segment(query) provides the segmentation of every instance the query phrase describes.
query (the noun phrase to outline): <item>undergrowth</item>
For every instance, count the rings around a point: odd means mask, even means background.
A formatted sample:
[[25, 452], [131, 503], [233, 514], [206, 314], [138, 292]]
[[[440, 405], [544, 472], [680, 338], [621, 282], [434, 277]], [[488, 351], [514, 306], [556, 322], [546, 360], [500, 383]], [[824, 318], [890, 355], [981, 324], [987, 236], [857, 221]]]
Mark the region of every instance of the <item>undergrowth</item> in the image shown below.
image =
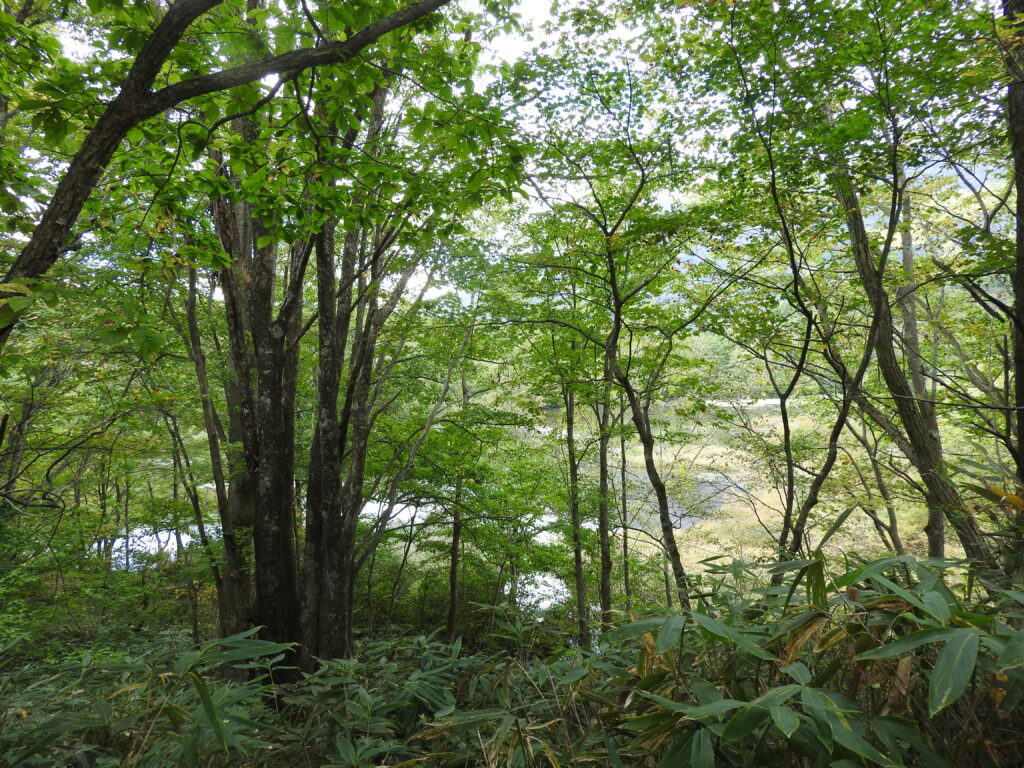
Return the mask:
[[948, 563], [899, 558], [866, 563], [833, 576], [821, 558], [775, 565], [779, 585], [753, 596], [735, 590], [737, 563], [706, 576], [703, 597], [692, 612], [646, 615], [610, 630], [594, 653], [567, 648], [541, 658], [537, 649], [553, 647], [544, 625], [508, 613], [497, 624], [502, 653], [463, 653], [461, 646], [424, 637], [362, 642], [356, 659], [323, 661], [297, 684], [272, 685], [270, 670], [289, 661], [289, 646], [256, 640], [254, 631], [187, 650], [169, 639], [140, 653], [97, 650], [71, 653], [62, 659], [28, 660], [32, 652], [11, 639], [0, 656], [0, 764], [7, 766], [523, 766], [720, 766], [799, 767], [1023, 765], [1021, 699], [1024, 694], [1024, 592], [992, 589], [974, 601], [949, 586]]

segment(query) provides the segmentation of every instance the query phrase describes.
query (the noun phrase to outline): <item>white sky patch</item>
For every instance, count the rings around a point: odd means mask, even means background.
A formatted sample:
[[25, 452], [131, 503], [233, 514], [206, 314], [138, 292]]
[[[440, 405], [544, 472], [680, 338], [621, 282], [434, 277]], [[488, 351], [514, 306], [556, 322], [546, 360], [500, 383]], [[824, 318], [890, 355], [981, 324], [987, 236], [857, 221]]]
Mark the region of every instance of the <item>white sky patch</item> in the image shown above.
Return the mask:
[[499, 35], [487, 45], [487, 51], [492, 57], [492, 63], [516, 61], [538, 44], [552, 39], [552, 35], [544, 30], [544, 26], [553, 19], [550, 0], [520, 0], [513, 10], [520, 15], [520, 22], [527, 34], [525, 35], [515, 33]]
[[[421, 521], [427, 517], [434, 509], [428, 505], [420, 507], [400, 503], [395, 505], [388, 523], [388, 529], [394, 529], [406, 526], [414, 520]], [[384, 501], [371, 500], [364, 504], [360, 517], [374, 521], [387, 511], [388, 503]]]
[[569, 589], [561, 579], [551, 573], [537, 573], [524, 576], [519, 583], [519, 595], [521, 603], [526, 607], [541, 611], [545, 611], [560, 603], [567, 601], [570, 595]]
[[[409, 297], [413, 297], [417, 296], [427, 283], [430, 276], [428, 270], [421, 266], [414, 272], [409, 281], [406, 288], [405, 295]], [[426, 289], [422, 298], [427, 301], [439, 298], [447, 294], [452, 290], [452, 286], [436, 281]]]
[[95, 53], [95, 49], [85, 41], [74, 36], [75, 34], [69, 25], [63, 22], [58, 22], [56, 26], [57, 28], [57, 37], [62, 47], [64, 56], [72, 60], [80, 63], [85, 61]]
[[540, 524], [546, 528], [542, 530], [534, 536], [534, 541], [538, 544], [543, 546], [557, 543], [561, 537], [559, 533], [546, 529], [550, 526], [554, 525], [556, 518], [554, 514], [545, 514], [540, 519]]

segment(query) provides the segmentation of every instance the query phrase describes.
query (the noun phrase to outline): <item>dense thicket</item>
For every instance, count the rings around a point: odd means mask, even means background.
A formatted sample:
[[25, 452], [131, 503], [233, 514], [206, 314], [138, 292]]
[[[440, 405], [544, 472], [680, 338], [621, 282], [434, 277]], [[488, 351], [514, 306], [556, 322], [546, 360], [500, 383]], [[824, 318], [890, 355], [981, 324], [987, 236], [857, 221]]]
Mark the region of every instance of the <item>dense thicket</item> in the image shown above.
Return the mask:
[[1024, 765], [1021, 706], [1024, 689], [1024, 194], [1024, 39], [1016, 0], [992, 8], [958, 0], [588, 3], [519, 10], [503, 3], [281, 3], [270, 0], [0, 1], [0, 625], [0, 761], [12, 765], [616, 765], [911, 766]]

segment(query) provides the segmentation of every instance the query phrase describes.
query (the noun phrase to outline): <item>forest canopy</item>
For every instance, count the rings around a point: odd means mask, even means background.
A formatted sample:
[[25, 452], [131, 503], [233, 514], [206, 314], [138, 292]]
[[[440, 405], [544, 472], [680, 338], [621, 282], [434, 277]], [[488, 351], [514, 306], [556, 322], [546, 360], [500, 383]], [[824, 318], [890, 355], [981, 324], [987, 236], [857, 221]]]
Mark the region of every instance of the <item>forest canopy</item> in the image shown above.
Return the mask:
[[1024, 135], [1024, 0], [700, 0], [695, 2], [392, 0], [353, 3], [264, 0], [0, 0], [0, 707], [0, 765], [249, 766], [1014, 766], [1024, 764]]

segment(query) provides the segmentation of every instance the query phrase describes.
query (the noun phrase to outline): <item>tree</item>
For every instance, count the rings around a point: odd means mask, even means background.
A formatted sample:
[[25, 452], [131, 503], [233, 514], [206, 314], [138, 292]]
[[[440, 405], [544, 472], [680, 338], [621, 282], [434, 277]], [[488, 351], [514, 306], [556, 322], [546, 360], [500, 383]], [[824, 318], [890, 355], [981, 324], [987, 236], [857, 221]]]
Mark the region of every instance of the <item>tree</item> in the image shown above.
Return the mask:
[[[415, 22], [439, 9], [448, 0], [423, 0], [375, 21], [365, 23], [353, 34], [310, 48], [300, 48], [229, 68], [182, 79], [154, 90], [154, 86], [168, 63], [176, 69], [178, 55], [188, 59], [197, 53], [191, 45], [184, 52], [179, 44], [189, 27], [222, 4], [223, 0], [176, 0], [144, 41], [110, 104], [105, 107], [69, 164], [25, 246], [6, 270], [4, 282], [14, 287], [41, 279], [67, 250], [69, 236], [82, 209], [127, 133], [139, 123], [157, 116], [191, 99], [254, 82], [270, 74], [282, 76], [278, 88], [309, 68], [347, 62], [383, 36]], [[17, 319], [11, 316], [0, 325], [0, 347], [6, 342]], [[16, 20], [12, 32], [24, 39], [23, 23]], [[17, 288], [4, 294], [8, 298], [26, 293]]]

